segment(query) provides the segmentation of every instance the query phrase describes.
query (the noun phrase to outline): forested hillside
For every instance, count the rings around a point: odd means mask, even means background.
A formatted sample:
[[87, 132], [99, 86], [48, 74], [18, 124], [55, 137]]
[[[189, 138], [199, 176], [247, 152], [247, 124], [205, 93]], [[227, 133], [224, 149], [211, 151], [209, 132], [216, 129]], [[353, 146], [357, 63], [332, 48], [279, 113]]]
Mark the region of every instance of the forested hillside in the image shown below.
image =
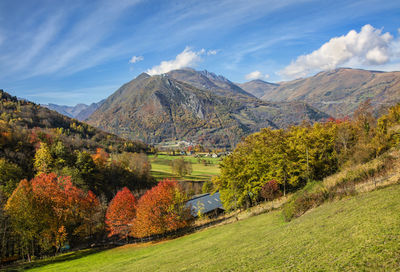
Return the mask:
[[105, 230], [104, 216], [108, 201], [123, 187], [127, 187], [137, 194], [144, 191], [154, 185], [154, 181], [150, 174], [151, 166], [146, 156], [147, 146], [140, 142], [128, 141], [52, 111], [30, 102], [18, 99], [0, 90], [0, 246], [1, 258], [20, 258], [25, 255], [49, 253], [60, 250], [67, 240], [73, 244], [92, 241], [99, 237], [104, 236]]
[[[61, 174], [74, 176], [73, 181], [91, 189], [98, 193], [105, 193], [112, 197], [112, 192], [119, 187], [118, 182], [128, 183], [119, 179], [112, 181], [105, 176], [110, 174], [106, 171], [100, 175], [94, 170], [95, 166], [91, 156], [97, 153], [107, 157], [107, 153], [136, 152], [143, 152], [147, 151], [147, 146], [140, 142], [127, 141], [116, 136], [102, 131], [93, 127], [62, 115], [56, 112], [27, 101], [19, 100], [0, 89], [0, 160], [2, 169], [12, 169], [15, 177], [10, 180], [5, 176], [1, 181], [1, 186], [6, 186], [2, 182], [11, 182], [8, 186], [8, 193], [12, 191], [18, 181], [24, 178], [30, 179], [37, 173], [41, 163], [46, 164], [48, 170], [56, 171]], [[91, 177], [84, 177], [86, 171], [94, 171]], [[1, 170], [2, 174], [7, 176], [8, 170]], [[101, 185], [103, 189], [97, 188]], [[132, 183], [132, 188], [136, 187]], [[108, 187], [112, 184], [112, 188]]]

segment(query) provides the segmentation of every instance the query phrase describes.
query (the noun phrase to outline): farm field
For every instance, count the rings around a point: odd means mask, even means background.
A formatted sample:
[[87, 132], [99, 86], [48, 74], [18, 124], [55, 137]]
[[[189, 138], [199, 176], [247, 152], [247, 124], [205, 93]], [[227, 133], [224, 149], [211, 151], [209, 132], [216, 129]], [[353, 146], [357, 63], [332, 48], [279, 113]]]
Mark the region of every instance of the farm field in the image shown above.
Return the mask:
[[[157, 180], [161, 180], [165, 178], [172, 178], [177, 180], [194, 181], [205, 181], [210, 180], [214, 176], [218, 175], [220, 171], [219, 166], [220, 158], [200, 158], [201, 160], [205, 160], [209, 163], [206, 165], [198, 160], [200, 159], [190, 156], [176, 156], [159, 154], [157, 155], [149, 155], [149, 159], [151, 163], [152, 167], [151, 173]], [[192, 163], [193, 173], [189, 176], [180, 177], [173, 174], [171, 170], [171, 161], [181, 157], [183, 157], [186, 161], [190, 161]]]
[[303, 216], [288, 223], [284, 221], [280, 210], [256, 216], [231, 224], [215, 227], [179, 238], [154, 244], [128, 245], [100, 252], [90, 251], [81, 251], [32, 264], [37, 268], [30, 271], [398, 271], [400, 266], [400, 184], [333, 202], [328, 202], [308, 212]]

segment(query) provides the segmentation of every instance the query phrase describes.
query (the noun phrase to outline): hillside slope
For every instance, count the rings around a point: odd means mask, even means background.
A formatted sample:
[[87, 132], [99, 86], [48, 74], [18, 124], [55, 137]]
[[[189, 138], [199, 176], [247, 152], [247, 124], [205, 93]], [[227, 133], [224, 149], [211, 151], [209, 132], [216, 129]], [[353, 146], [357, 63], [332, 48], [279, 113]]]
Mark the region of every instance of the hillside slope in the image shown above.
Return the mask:
[[288, 223], [284, 222], [280, 211], [273, 212], [253, 217], [234, 223], [213, 228], [173, 240], [153, 245], [129, 245], [98, 253], [80, 258], [85, 252], [77, 254], [77, 259], [72, 255], [63, 257], [71, 261], [57, 262], [31, 271], [188, 271], [383, 271], [397, 271], [400, 265], [400, 216], [398, 212], [400, 208], [400, 185], [394, 185], [390, 187], [334, 202], [327, 203]]
[[330, 115], [337, 117], [351, 115], [357, 109], [358, 105], [368, 99], [371, 99], [371, 102], [377, 111], [381, 107], [392, 105], [400, 101], [400, 72], [382, 72], [344, 68], [340, 68], [330, 71], [321, 72], [311, 77], [299, 79], [287, 82], [281, 82], [275, 89], [271, 90], [266, 88], [262, 99], [268, 101], [302, 101]]
[[83, 123], [60, 114], [57, 112], [28, 101], [20, 100], [0, 89], [0, 159], [5, 159], [20, 166], [24, 171], [26, 177], [31, 178], [33, 174], [32, 163], [35, 152], [39, 142], [46, 141], [53, 142], [60, 139], [64, 144], [74, 150], [87, 150], [94, 151], [98, 148], [103, 148], [111, 152], [132, 151], [138, 152], [147, 150], [147, 146], [141, 142], [128, 141], [117, 136], [100, 130], [87, 124]]
[[279, 84], [272, 83], [266, 82], [262, 80], [257, 79], [251, 81], [240, 84], [238, 84], [242, 89], [251, 94], [259, 98], [260, 98], [267, 95], [272, 91], [279, 87]]
[[200, 89], [166, 75], [150, 76], [146, 74], [142, 74], [135, 79], [124, 85], [108, 98], [100, 108], [89, 117], [88, 123], [112, 133], [131, 139], [139, 139], [149, 143], [158, 143], [177, 139], [192, 141], [207, 146], [232, 147], [243, 137], [264, 127], [272, 127], [277, 128], [299, 123], [304, 120], [315, 121], [325, 119], [329, 116], [301, 102], [292, 102], [278, 103], [264, 102], [250, 95], [243, 96], [242, 94], [226, 90], [220, 90], [231, 95], [218, 95], [215, 90]]

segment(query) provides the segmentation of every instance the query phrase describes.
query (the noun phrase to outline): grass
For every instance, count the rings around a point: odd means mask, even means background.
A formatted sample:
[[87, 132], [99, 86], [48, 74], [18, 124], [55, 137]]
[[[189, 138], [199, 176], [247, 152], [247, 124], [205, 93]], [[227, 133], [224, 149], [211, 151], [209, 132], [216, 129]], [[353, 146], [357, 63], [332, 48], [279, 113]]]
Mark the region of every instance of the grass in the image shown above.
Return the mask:
[[74, 259], [63, 261], [45, 265], [31, 271], [400, 271], [400, 184], [332, 202], [327, 202], [286, 224], [280, 210], [248, 218], [231, 224], [215, 227], [176, 239], [155, 244], [139, 245], [129, 245]]
[[172, 173], [170, 164], [172, 160], [180, 157], [181, 156], [159, 155], [155, 156], [150, 154], [149, 158], [152, 166], [151, 174], [158, 180], [161, 180], [165, 178], [172, 178], [177, 180], [196, 181], [205, 181], [209, 180], [214, 176], [218, 175], [220, 171], [219, 166], [220, 158], [200, 158], [206, 160], [211, 164], [205, 165], [192, 156], [183, 156], [186, 161], [192, 162], [193, 171], [191, 175], [182, 177], [177, 176]]

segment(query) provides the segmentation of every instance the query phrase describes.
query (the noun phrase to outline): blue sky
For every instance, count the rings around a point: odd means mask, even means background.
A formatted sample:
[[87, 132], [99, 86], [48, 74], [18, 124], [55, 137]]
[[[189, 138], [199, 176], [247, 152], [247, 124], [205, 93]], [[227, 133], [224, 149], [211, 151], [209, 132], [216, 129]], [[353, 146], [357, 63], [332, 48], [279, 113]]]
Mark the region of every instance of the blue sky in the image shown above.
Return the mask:
[[75, 104], [96, 102], [108, 96], [120, 86], [143, 72], [155, 74], [189, 65], [200, 70], [206, 69], [225, 76], [236, 83], [258, 78], [273, 82], [291, 79], [338, 67], [349, 67], [389, 71], [400, 70], [400, 54], [399, 27], [400, 1], [347, 1], [284, 1], [224, 1], [148, 1], [132, 0], [110, 1], [26, 1], [2, 0], [0, 4], [0, 87], [14, 95], [39, 103]]

